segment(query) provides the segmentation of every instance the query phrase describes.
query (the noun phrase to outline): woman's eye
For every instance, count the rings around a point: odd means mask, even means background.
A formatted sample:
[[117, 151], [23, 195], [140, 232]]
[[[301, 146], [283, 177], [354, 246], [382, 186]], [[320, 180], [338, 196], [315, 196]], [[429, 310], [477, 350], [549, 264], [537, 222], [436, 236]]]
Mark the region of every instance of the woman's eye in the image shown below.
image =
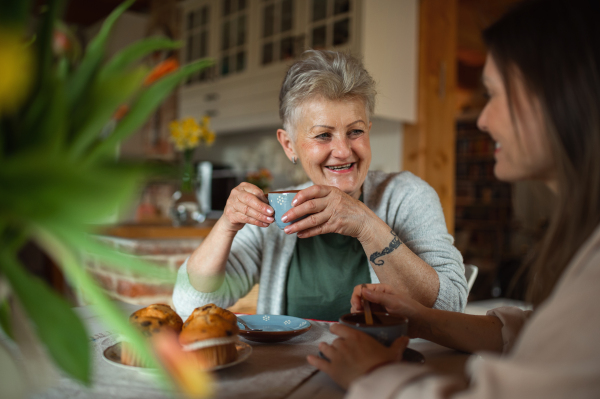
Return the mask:
[[354, 136], [358, 136], [363, 134], [364, 132], [363, 130], [357, 129], [353, 129], [355, 130], [350, 131], [350, 135]]
[[322, 133], [318, 135], [314, 138], [322, 140], [326, 139], [329, 139], [331, 136], [331, 134], [329, 133]]

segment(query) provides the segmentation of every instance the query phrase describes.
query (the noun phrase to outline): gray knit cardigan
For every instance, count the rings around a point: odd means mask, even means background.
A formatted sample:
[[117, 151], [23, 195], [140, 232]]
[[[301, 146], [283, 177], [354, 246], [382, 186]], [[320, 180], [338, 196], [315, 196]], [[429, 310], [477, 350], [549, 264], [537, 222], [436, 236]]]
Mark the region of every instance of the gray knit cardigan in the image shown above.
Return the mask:
[[[363, 202], [396, 232], [402, 242], [436, 271], [439, 278], [439, 293], [433, 308], [463, 312], [467, 299], [467, 287], [461, 253], [453, 246], [453, 237], [448, 233], [440, 202], [436, 192], [424, 181], [409, 172], [389, 174], [370, 170], [363, 186]], [[260, 284], [257, 308], [257, 314], [283, 314], [286, 309], [286, 280], [289, 266], [297, 239], [296, 235], [287, 235], [274, 224], [266, 228], [247, 225], [238, 232], [233, 241], [226, 267], [225, 281], [219, 289], [211, 293], [201, 293], [191, 286], [187, 272], [187, 261], [180, 267], [173, 295], [173, 302], [177, 312], [185, 319], [196, 307], [209, 303], [224, 307], [228, 307], [247, 294], [256, 283]], [[372, 283], [379, 282], [372, 265], [368, 264]], [[313, 184], [309, 182], [298, 187], [302, 189]]]

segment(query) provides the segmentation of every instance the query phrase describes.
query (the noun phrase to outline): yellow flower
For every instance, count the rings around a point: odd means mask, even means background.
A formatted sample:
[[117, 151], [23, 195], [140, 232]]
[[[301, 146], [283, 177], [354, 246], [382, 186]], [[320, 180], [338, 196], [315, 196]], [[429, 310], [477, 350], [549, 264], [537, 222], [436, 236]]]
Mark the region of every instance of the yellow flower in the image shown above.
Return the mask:
[[188, 149], [192, 149], [198, 146], [203, 142], [209, 145], [213, 143], [215, 139], [215, 135], [213, 131], [208, 130], [209, 117], [205, 116], [200, 125], [192, 118], [186, 118], [180, 121], [172, 121], [169, 125], [171, 139], [174, 143], [177, 149], [181, 151]]
[[215, 140], [216, 137], [214, 133], [210, 131], [209, 131], [206, 137], [205, 136], [205, 140], [207, 144], [208, 145], [212, 145]]
[[208, 116], [204, 116], [202, 119], [202, 126], [208, 130], [209, 130], [210, 117]]
[[181, 123], [181, 129], [191, 135], [194, 135], [199, 133], [200, 129], [200, 127], [196, 121], [192, 118], [185, 118]]
[[15, 31], [6, 31], [0, 30], [0, 71], [0, 114], [14, 111], [22, 102], [25, 98], [28, 92], [33, 74], [33, 63], [30, 48], [25, 46], [21, 36]]

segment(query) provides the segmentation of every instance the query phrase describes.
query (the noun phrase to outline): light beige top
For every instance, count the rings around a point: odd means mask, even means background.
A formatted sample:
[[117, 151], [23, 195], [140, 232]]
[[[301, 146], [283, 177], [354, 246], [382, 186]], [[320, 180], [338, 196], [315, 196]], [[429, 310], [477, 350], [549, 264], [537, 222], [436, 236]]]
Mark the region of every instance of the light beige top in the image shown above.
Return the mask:
[[533, 313], [510, 307], [495, 309], [487, 313], [499, 317], [503, 323], [504, 355], [489, 353], [480, 353], [469, 360], [466, 371], [471, 380], [467, 389], [460, 381], [434, 374], [426, 367], [403, 364], [398, 364], [382, 367], [356, 381], [348, 392], [347, 398], [565, 398], [600, 398], [600, 307], [598, 303], [600, 286], [600, 225], [578, 252], [566, 270], [549, 298]]

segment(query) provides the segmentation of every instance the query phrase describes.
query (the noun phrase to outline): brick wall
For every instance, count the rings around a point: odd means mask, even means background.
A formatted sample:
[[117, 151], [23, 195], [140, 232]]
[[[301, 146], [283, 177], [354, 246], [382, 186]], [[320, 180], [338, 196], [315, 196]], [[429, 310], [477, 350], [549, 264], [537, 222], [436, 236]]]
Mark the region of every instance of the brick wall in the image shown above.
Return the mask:
[[[165, 303], [172, 306], [173, 283], [149, 278], [137, 274], [108, 268], [99, 260], [93, 256], [84, 255], [84, 263], [90, 273], [111, 297], [129, 303], [141, 305], [147, 305], [155, 303]], [[202, 238], [184, 239], [131, 239], [102, 236], [97, 236], [98, 240], [116, 249], [133, 257], [137, 257], [160, 266], [176, 271], [185, 260], [202, 241]], [[84, 294], [79, 293], [79, 301], [81, 305], [85, 303]]]

